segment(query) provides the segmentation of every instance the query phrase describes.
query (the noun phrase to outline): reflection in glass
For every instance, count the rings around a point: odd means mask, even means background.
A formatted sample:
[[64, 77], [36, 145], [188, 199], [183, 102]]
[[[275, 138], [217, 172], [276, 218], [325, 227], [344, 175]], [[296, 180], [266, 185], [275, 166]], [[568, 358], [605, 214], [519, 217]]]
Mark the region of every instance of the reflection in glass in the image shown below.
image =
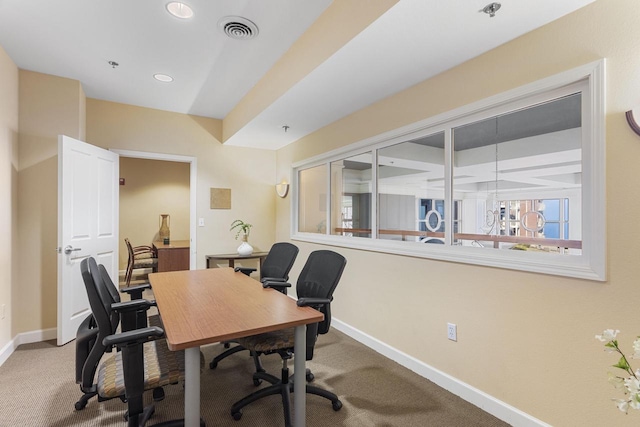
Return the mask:
[[[461, 201], [463, 214], [456, 239], [461, 245], [575, 254], [581, 253], [581, 165], [582, 159], [581, 94], [577, 93], [548, 102], [464, 125], [453, 129], [453, 198]], [[568, 240], [563, 242], [551, 240]]]
[[327, 210], [326, 205], [327, 165], [322, 165], [298, 171], [298, 179], [298, 232], [317, 233], [323, 234], [326, 233], [326, 214]]
[[371, 237], [371, 203], [372, 153], [368, 152], [337, 161], [331, 162], [331, 186], [332, 190], [331, 215], [331, 234], [353, 237]]
[[[445, 140], [443, 131], [435, 134], [386, 147], [378, 150], [378, 167], [377, 171], [378, 187], [378, 239], [410, 241], [419, 242], [433, 237], [443, 241], [444, 220], [445, 216], [444, 205], [444, 144]], [[426, 206], [435, 200], [442, 202], [439, 207], [429, 205], [428, 211]], [[430, 231], [426, 221], [432, 224], [435, 231]]]

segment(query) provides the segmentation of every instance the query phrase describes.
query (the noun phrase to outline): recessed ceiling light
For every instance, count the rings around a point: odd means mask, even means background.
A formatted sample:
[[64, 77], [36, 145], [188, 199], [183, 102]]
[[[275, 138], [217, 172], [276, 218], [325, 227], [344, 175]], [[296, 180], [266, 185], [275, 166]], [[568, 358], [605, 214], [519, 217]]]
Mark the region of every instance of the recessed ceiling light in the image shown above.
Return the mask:
[[154, 74], [154, 76], [153, 76], [156, 80], [167, 83], [168, 82], [172, 82], [173, 80], [174, 79], [170, 76], [165, 74]]
[[193, 10], [189, 6], [184, 3], [180, 2], [171, 2], [166, 5], [167, 11], [175, 17], [183, 19], [187, 19], [191, 18], [194, 14]]
[[487, 14], [491, 17], [494, 17], [497, 11], [501, 8], [501, 4], [496, 2], [494, 2], [484, 7], [481, 11]]

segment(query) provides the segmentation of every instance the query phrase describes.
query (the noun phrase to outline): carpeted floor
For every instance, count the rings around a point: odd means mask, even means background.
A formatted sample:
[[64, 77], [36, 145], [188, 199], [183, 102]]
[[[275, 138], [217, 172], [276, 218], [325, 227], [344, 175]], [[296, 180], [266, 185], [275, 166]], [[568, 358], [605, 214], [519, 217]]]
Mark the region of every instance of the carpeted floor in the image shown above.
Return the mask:
[[[333, 329], [329, 334], [319, 337], [313, 361], [307, 362], [316, 377], [315, 383], [336, 392], [345, 406], [338, 412], [334, 412], [329, 401], [316, 396], [307, 395], [307, 427], [342, 426], [356, 427], [365, 426], [472, 426], [503, 427], [505, 423]], [[74, 404], [82, 394], [74, 381], [74, 342], [58, 348], [53, 341], [20, 346], [0, 368], [0, 426], [125, 426], [123, 415], [126, 405], [117, 399], [99, 403], [93, 398], [83, 411], [74, 411]], [[251, 377], [253, 364], [247, 352], [240, 352], [222, 361], [216, 370], [209, 370], [208, 361], [222, 350], [222, 345], [215, 344], [202, 347], [206, 363], [201, 379], [201, 413], [208, 426], [282, 426], [283, 422], [280, 397], [273, 396], [248, 406], [244, 411], [241, 421], [234, 421], [230, 415], [230, 407], [236, 401], [255, 390]], [[183, 392], [181, 384], [165, 388], [166, 398], [155, 404], [156, 412], [150, 424], [174, 418], [181, 418], [183, 414]], [[277, 375], [280, 369], [280, 358], [276, 355], [261, 358], [266, 369]]]

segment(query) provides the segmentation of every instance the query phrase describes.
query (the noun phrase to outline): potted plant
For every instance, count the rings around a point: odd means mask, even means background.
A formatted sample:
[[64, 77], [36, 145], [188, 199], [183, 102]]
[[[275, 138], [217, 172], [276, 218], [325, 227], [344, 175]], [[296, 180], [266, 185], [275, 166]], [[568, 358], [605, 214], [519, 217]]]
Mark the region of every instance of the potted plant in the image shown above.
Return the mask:
[[248, 238], [252, 225], [239, 219], [235, 219], [231, 224], [230, 231], [236, 231], [235, 239], [237, 240], [240, 234], [242, 234], [242, 242], [237, 250], [239, 255], [251, 255], [253, 249], [248, 242]]

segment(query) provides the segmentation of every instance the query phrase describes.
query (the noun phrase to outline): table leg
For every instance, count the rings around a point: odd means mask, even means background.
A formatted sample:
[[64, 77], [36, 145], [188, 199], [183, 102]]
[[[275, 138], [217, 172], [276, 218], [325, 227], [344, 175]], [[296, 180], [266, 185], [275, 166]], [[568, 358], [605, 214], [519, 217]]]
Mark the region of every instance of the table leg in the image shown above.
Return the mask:
[[233, 259], [229, 259], [228, 264], [230, 268], [234, 268], [235, 264], [235, 261]]
[[200, 423], [200, 347], [193, 347], [185, 349], [185, 427], [199, 427]]
[[304, 427], [306, 415], [306, 355], [306, 325], [300, 325], [295, 328], [294, 337], [294, 352], [295, 356], [294, 361], [294, 417], [295, 417], [293, 425], [296, 427]]

